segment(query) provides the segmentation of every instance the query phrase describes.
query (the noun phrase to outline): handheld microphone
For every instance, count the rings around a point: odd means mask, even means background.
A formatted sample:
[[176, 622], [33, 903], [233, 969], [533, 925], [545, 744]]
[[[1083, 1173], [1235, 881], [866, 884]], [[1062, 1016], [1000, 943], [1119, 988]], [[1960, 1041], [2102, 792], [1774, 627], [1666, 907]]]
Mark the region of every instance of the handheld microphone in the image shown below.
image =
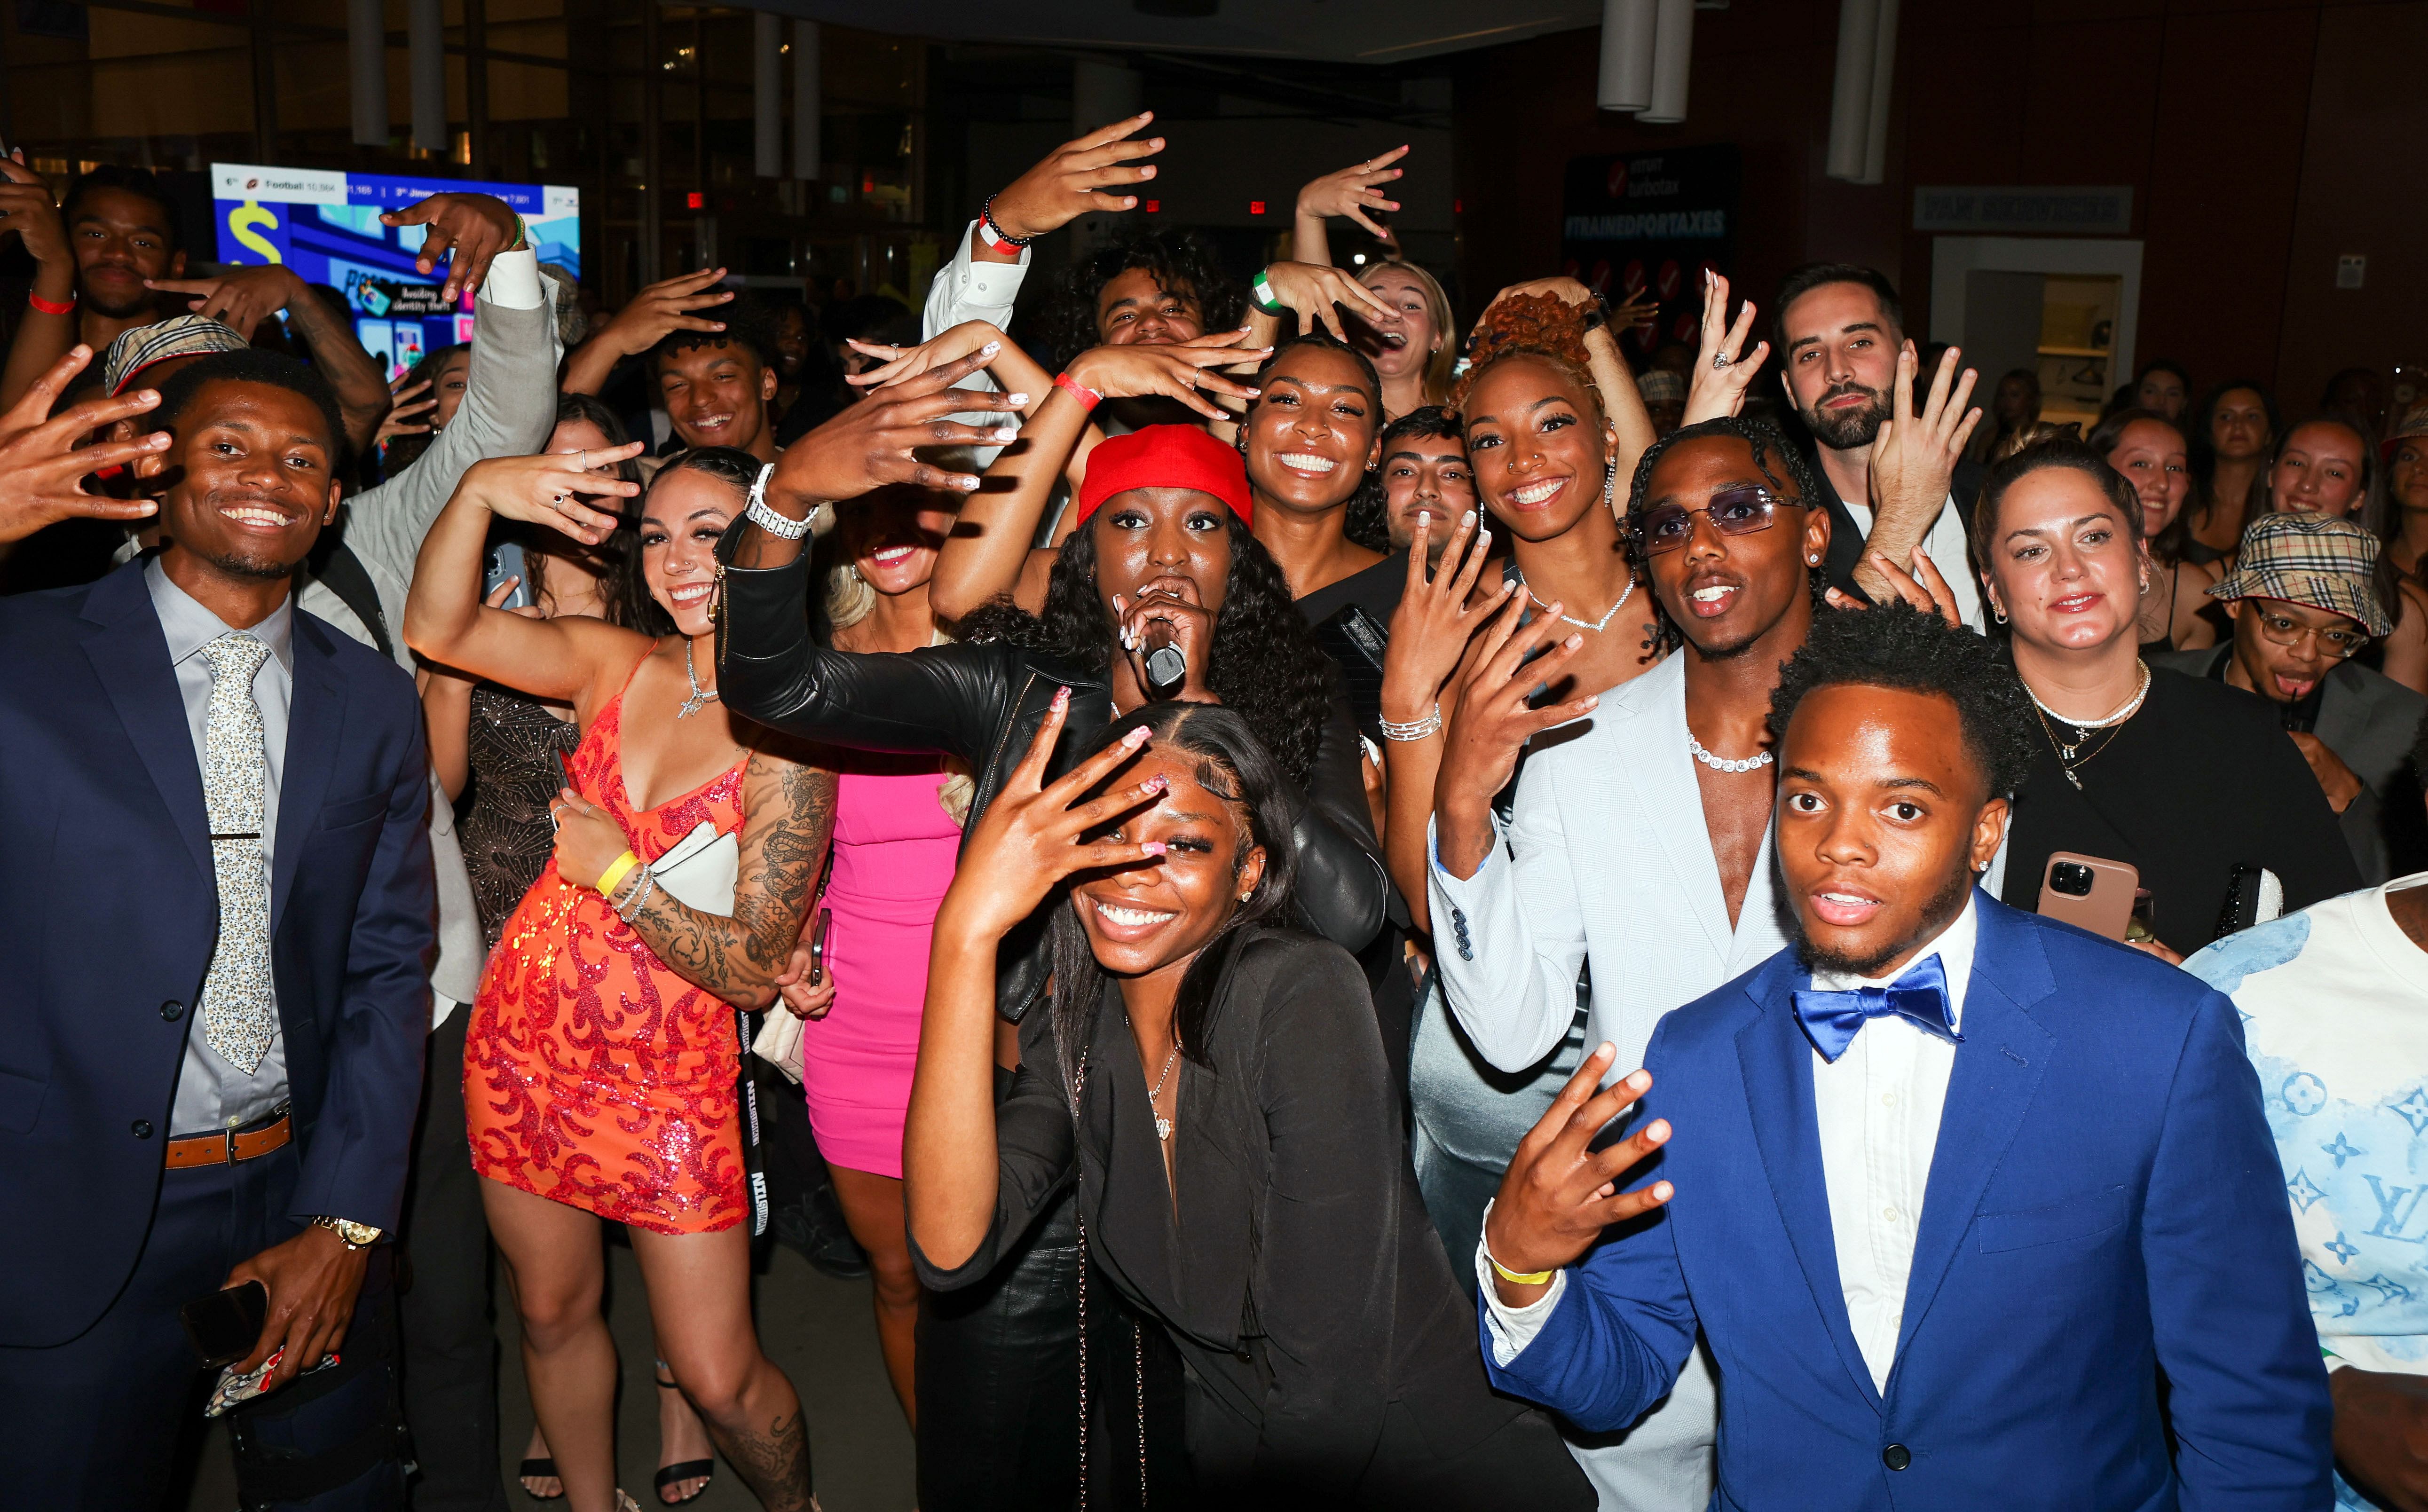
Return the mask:
[[1175, 642], [1173, 629], [1168, 622], [1157, 620], [1149, 622], [1143, 633], [1147, 649], [1144, 663], [1150, 691], [1159, 698], [1172, 696], [1185, 683], [1188, 667], [1186, 654]]

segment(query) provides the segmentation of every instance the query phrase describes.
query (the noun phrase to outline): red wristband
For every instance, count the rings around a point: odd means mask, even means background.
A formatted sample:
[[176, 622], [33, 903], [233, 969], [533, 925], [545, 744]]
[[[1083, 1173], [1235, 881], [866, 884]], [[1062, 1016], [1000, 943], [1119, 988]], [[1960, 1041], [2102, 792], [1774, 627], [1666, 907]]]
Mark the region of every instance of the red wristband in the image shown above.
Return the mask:
[[63, 303], [47, 300], [28, 290], [27, 304], [39, 312], [55, 316], [66, 316], [74, 312], [76, 299], [72, 295], [69, 301]]
[[1102, 395], [1079, 383], [1066, 371], [1054, 378], [1054, 386], [1066, 391], [1080, 403], [1086, 410], [1091, 413], [1103, 400]]

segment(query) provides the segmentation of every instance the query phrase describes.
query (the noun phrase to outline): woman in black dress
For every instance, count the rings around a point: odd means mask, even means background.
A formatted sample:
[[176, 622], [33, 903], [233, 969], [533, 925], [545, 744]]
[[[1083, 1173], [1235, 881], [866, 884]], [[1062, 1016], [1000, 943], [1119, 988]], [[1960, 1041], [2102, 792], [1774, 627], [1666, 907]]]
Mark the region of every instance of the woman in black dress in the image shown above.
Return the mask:
[[2236, 866], [2266, 868], [2281, 880], [2286, 912], [2359, 886], [2359, 879], [2332, 809], [2272, 704], [2223, 684], [2149, 666], [2141, 660], [2136, 620], [2152, 574], [2133, 487], [2085, 442], [2060, 438], [2030, 448], [1991, 469], [1976, 512], [1975, 530], [1993, 616], [2010, 627], [2013, 663], [2036, 704], [2044, 740], [2014, 808], [2005, 856], [2003, 901], [2034, 911], [2051, 852], [2063, 850], [2133, 864], [2152, 896], [2155, 939], [2142, 947], [2174, 961], [2214, 939]]
[[[1073, 1183], [1095, 1272], [1164, 1332], [1187, 1362], [1186, 1433], [1195, 1489], [1205, 1505], [1583, 1508], [1594, 1495], [1547, 1418], [1488, 1389], [1469, 1309], [1417, 1194], [1381, 1044], [1355, 962], [1338, 946], [1290, 929], [1295, 855], [1282, 774], [1236, 712], [1185, 699], [1153, 703], [1105, 727], [1069, 775], [1047, 783], [1048, 758], [1069, 711], [1064, 692], [972, 835], [936, 923], [922, 1045], [905, 1136], [906, 1194], [914, 1255], [927, 1286], [947, 1290], [975, 1283]], [[1043, 903], [1049, 905], [1054, 982], [1049, 1009], [1022, 1023], [1022, 1064], [1007, 1099], [995, 1101], [992, 1024], [997, 947]]]

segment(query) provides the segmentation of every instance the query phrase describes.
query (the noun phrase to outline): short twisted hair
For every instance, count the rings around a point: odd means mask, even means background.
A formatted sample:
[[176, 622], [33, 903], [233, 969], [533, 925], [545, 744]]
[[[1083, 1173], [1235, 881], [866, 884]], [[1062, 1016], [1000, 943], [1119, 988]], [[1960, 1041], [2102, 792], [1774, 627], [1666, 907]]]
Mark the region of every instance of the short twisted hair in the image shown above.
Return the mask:
[[2035, 716], [2028, 695], [2008, 657], [1986, 637], [1899, 600], [1878, 608], [1818, 612], [1804, 644], [1783, 668], [1766, 718], [1774, 749], [1783, 751], [1785, 732], [1800, 701], [1821, 688], [1847, 684], [1887, 688], [1947, 698], [1958, 709], [1963, 745], [1982, 773], [1990, 796], [2009, 796], [2024, 786], [2035, 747]]

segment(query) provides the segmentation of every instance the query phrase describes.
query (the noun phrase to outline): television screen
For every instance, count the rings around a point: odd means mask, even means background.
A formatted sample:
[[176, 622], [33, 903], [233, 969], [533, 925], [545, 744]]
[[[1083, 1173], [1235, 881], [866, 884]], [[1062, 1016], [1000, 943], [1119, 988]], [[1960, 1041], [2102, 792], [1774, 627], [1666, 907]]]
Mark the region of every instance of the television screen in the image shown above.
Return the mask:
[[353, 314], [358, 338], [394, 379], [428, 351], [470, 339], [474, 304], [468, 289], [450, 307], [438, 300], [445, 267], [424, 276], [414, 268], [426, 227], [386, 227], [378, 217], [444, 190], [496, 195], [523, 218], [541, 262], [556, 264], [579, 278], [579, 191], [564, 186], [494, 183], [235, 164], [213, 164], [212, 182], [218, 260], [225, 265], [287, 265], [308, 283], [330, 287], [342, 293]]

